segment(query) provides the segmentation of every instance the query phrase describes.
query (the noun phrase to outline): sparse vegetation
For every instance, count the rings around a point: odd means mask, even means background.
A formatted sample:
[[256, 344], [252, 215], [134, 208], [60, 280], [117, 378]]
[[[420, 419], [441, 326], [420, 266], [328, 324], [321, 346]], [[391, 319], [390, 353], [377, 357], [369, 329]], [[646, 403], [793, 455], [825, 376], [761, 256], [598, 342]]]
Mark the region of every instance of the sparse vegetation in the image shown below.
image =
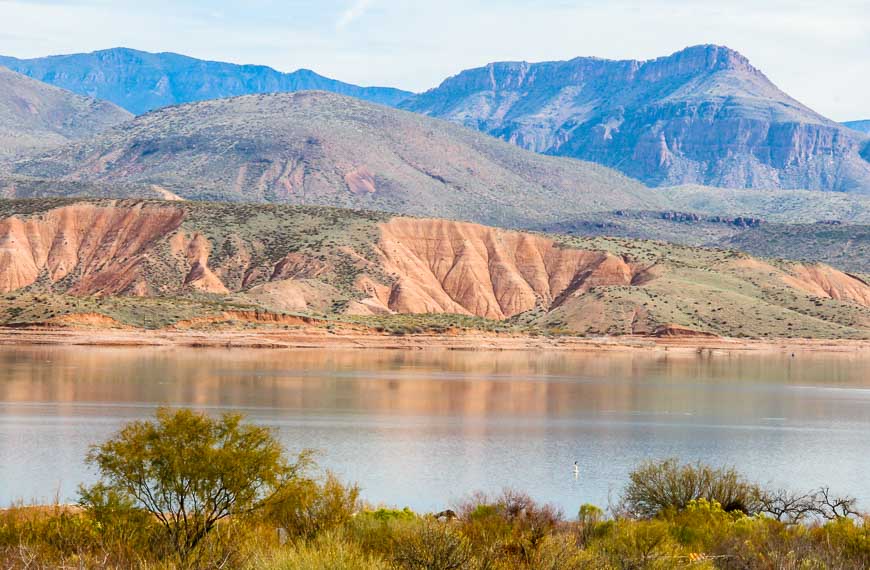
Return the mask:
[[[370, 507], [359, 501], [357, 487], [345, 485], [331, 475], [317, 477], [306, 457], [290, 465], [263, 429], [241, 423], [236, 415], [214, 420], [186, 410], [162, 411], [155, 422], [132, 423], [114, 438], [94, 448], [92, 458], [108, 468], [105, 481], [81, 490], [80, 506], [12, 507], [0, 511], [0, 564], [7, 569], [42, 568], [200, 568], [364, 570], [454, 570], [515, 569], [523, 570], [721, 568], [725, 569], [814, 568], [865, 569], [870, 563], [870, 521], [857, 512], [853, 499], [835, 497], [827, 488], [805, 494], [765, 489], [730, 469], [667, 461], [642, 465], [633, 472], [618, 507], [608, 513], [592, 505], [581, 505], [575, 519], [518, 491], [507, 490], [494, 497], [476, 493], [452, 509], [435, 514]], [[212, 503], [232, 498], [234, 507], [196, 541], [179, 550], [178, 531], [204, 521], [198, 508]], [[170, 501], [157, 505], [136, 491], [147, 488]], [[240, 494], [208, 493], [217, 489], [240, 489]], [[145, 476], [127, 483], [127, 473]]]
[[[301, 316], [336, 334], [349, 329], [397, 336], [475, 331], [552, 337], [651, 334], [660, 326], [672, 324], [703, 333], [742, 338], [870, 338], [870, 309], [865, 304], [822, 292], [827, 285], [814, 286], [811, 279], [795, 285], [796, 272], [811, 270], [783, 260], [758, 260], [733, 250], [682, 246], [658, 241], [605, 237], [551, 236], [562, 247], [612, 253], [633, 269], [632, 284], [611, 285], [595, 284], [559, 299], [539, 299], [537, 306], [502, 321], [452, 314], [368, 314], [358, 303], [372, 296], [371, 289], [359, 284], [361, 279], [390, 291], [399, 278], [379, 255], [380, 224], [390, 219], [388, 214], [322, 207], [205, 203], [173, 203], [185, 213], [178, 231], [186, 236], [201, 235], [208, 241], [208, 267], [231, 293], [211, 292], [189, 285], [193, 262], [174, 249], [167, 234], [143, 250], [130, 255], [142, 279], [108, 295], [97, 286], [93, 291], [71, 293], [86, 276], [78, 266], [55, 281], [44, 269], [32, 284], [0, 296], [0, 323], [16, 326], [42, 325], [117, 326], [157, 329], [176, 326], [199, 329], [285, 327], [284, 317]], [[72, 202], [57, 200], [0, 201], [0, 216], [13, 214], [26, 219], [44, 217], [47, 211]], [[143, 201], [89, 201], [96, 206], [140, 207]], [[851, 289], [862, 288], [860, 274], [855, 274]], [[241, 314], [274, 315], [268, 318], [244, 319]], [[486, 304], [470, 299], [468, 311]], [[125, 264], [116, 270], [126, 276], [131, 270]], [[149, 208], [166, 202], [143, 202]]]

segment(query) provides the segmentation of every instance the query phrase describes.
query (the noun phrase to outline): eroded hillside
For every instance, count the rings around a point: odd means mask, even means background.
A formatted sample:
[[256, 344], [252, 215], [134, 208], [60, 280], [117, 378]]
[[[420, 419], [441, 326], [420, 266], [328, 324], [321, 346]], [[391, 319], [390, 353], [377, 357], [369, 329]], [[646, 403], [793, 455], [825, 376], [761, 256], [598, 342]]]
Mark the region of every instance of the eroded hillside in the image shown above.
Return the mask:
[[571, 334], [651, 334], [677, 330], [730, 336], [855, 338], [870, 336], [870, 285], [860, 278], [823, 265], [759, 260], [737, 252], [676, 246], [639, 240], [558, 237], [508, 231], [475, 224], [328, 208], [138, 201], [9, 201], [0, 210], [0, 318], [5, 323], [61, 322], [109, 317], [123, 324], [154, 327], [259, 314], [258, 321], [287, 325], [280, 315], [303, 314], [327, 320], [369, 323], [401, 322], [409, 314], [456, 315], [455, 319], [480, 318], [515, 330]]

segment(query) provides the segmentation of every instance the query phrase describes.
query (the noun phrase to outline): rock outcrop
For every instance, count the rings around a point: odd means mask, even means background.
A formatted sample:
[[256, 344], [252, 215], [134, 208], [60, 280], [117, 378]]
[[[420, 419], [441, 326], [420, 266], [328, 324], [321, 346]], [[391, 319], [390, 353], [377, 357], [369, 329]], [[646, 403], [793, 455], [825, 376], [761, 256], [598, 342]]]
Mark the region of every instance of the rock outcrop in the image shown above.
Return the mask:
[[83, 203], [49, 210], [40, 216], [25, 218], [14, 216], [0, 220], [0, 292], [8, 292], [32, 285], [41, 279], [56, 283], [67, 280], [67, 290], [73, 294], [112, 294], [133, 293], [146, 294], [150, 276], [145, 269], [151, 250], [158, 242], [166, 240], [177, 230], [184, 216], [183, 210], [150, 204], [140, 204], [123, 207]]
[[382, 237], [378, 247], [384, 271], [396, 279], [390, 290], [381, 290], [376, 298], [384, 308], [397, 313], [456, 313], [495, 319], [503, 319], [539, 307], [547, 310], [570, 297], [581, 294], [593, 287], [609, 285], [631, 285], [638, 276], [639, 270], [611, 253], [562, 248], [549, 239], [540, 236], [504, 231], [474, 224], [445, 221], [397, 218], [381, 226]]
[[531, 64], [524, 62], [503, 62], [465, 71], [446, 80], [437, 88], [403, 102], [403, 108], [457, 122], [541, 153], [580, 158], [611, 166], [652, 185], [701, 184], [726, 187], [812, 189], [870, 193], [870, 164], [860, 156], [864, 138], [860, 133], [826, 119], [779, 90], [741, 54], [722, 46], [694, 46], [664, 58], [647, 61], [614, 61], [592, 58]]

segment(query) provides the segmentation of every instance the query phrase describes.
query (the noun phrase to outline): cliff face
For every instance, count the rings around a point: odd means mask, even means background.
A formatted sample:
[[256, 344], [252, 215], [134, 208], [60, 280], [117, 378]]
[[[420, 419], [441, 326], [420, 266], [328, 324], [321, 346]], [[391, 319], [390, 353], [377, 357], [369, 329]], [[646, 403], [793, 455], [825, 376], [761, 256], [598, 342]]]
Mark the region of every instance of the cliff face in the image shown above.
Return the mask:
[[435, 89], [405, 101], [401, 107], [473, 127], [537, 152], [580, 158], [611, 166], [655, 186], [694, 183], [721, 186], [760, 188], [794, 188], [870, 192], [870, 165], [860, 155], [864, 139], [859, 133], [828, 120], [783, 93], [739, 53], [720, 46], [698, 46], [652, 61], [612, 61], [590, 58], [540, 63], [498, 63], [460, 73]]
[[505, 232], [489, 227], [439, 220], [394, 219], [382, 225], [378, 249], [384, 270], [397, 278], [395, 284], [378, 299], [385, 308], [401, 313], [457, 313], [501, 320], [538, 307], [549, 309], [573, 295], [579, 295], [596, 286], [631, 285], [638, 276], [639, 271], [619, 257], [607, 252], [560, 248], [550, 239], [528, 234]]
[[151, 250], [179, 227], [184, 214], [181, 210], [152, 205], [139, 205], [131, 207], [97, 206], [90, 204], [81, 204], [49, 210], [43, 216], [24, 219], [14, 216], [0, 220], [0, 292], [8, 292], [33, 285], [41, 278], [74, 294], [109, 294], [132, 293], [145, 294], [148, 290], [148, 281], [156, 277], [146, 269]]
[[[69, 204], [0, 217], [0, 322], [12, 317], [5, 307], [19, 295], [66, 296], [50, 317], [63, 318], [71, 306], [84, 306], [97, 317], [112, 304], [92, 299], [140, 297], [133, 306], [159, 299], [174, 315], [180, 305], [191, 318], [238, 313], [301, 311], [339, 315], [456, 314], [496, 320], [517, 319], [545, 330], [601, 334], [634, 334], [687, 329], [711, 334], [850, 337], [870, 335], [870, 284], [826, 265], [784, 262], [769, 263], [731, 252], [622, 240], [591, 240], [561, 244], [546, 236], [502, 230], [475, 224], [433, 219], [392, 218], [335, 209], [118, 201]], [[45, 300], [30, 299], [26, 310], [36, 311]], [[129, 319], [130, 308], [106, 316]]]

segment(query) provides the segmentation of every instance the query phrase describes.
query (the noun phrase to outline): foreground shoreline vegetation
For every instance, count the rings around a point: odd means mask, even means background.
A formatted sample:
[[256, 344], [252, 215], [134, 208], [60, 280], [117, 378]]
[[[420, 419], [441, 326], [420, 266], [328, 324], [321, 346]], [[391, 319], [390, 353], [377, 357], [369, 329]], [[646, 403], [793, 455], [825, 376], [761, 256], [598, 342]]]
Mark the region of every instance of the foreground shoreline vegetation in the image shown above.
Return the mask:
[[506, 490], [496, 495], [474, 494], [439, 514], [368, 506], [360, 499], [360, 489], [316, 468], [311, 450], [289, 457], [268, 429], [246, 423], [241, 416], [230, 414], [215, 418], [187, 410], [160, 409], [154, 420], [130, 423], [108, 441], [92, 447], [86, 461], [101, 474], [98, 484], [80, 487], [78, 505], [34, 506], [17, 505], [0, 511], [0, 562], [3, 568], [193, 568], [449, 570], [456, 569], [584, 569], [731, 568], [764, 569], [867, 568], [870, 564], [870, 527], [851, 497], [839, 497], [826, 488], [805, 492], [766, 488], [747, 480], [735, 469], [680, 462], [674, 459], [642, 464], [633, 471], [618, 501], [604, 510], [594, 505], [578, 505], [577, 513], [566, 513], [518, 491]]

